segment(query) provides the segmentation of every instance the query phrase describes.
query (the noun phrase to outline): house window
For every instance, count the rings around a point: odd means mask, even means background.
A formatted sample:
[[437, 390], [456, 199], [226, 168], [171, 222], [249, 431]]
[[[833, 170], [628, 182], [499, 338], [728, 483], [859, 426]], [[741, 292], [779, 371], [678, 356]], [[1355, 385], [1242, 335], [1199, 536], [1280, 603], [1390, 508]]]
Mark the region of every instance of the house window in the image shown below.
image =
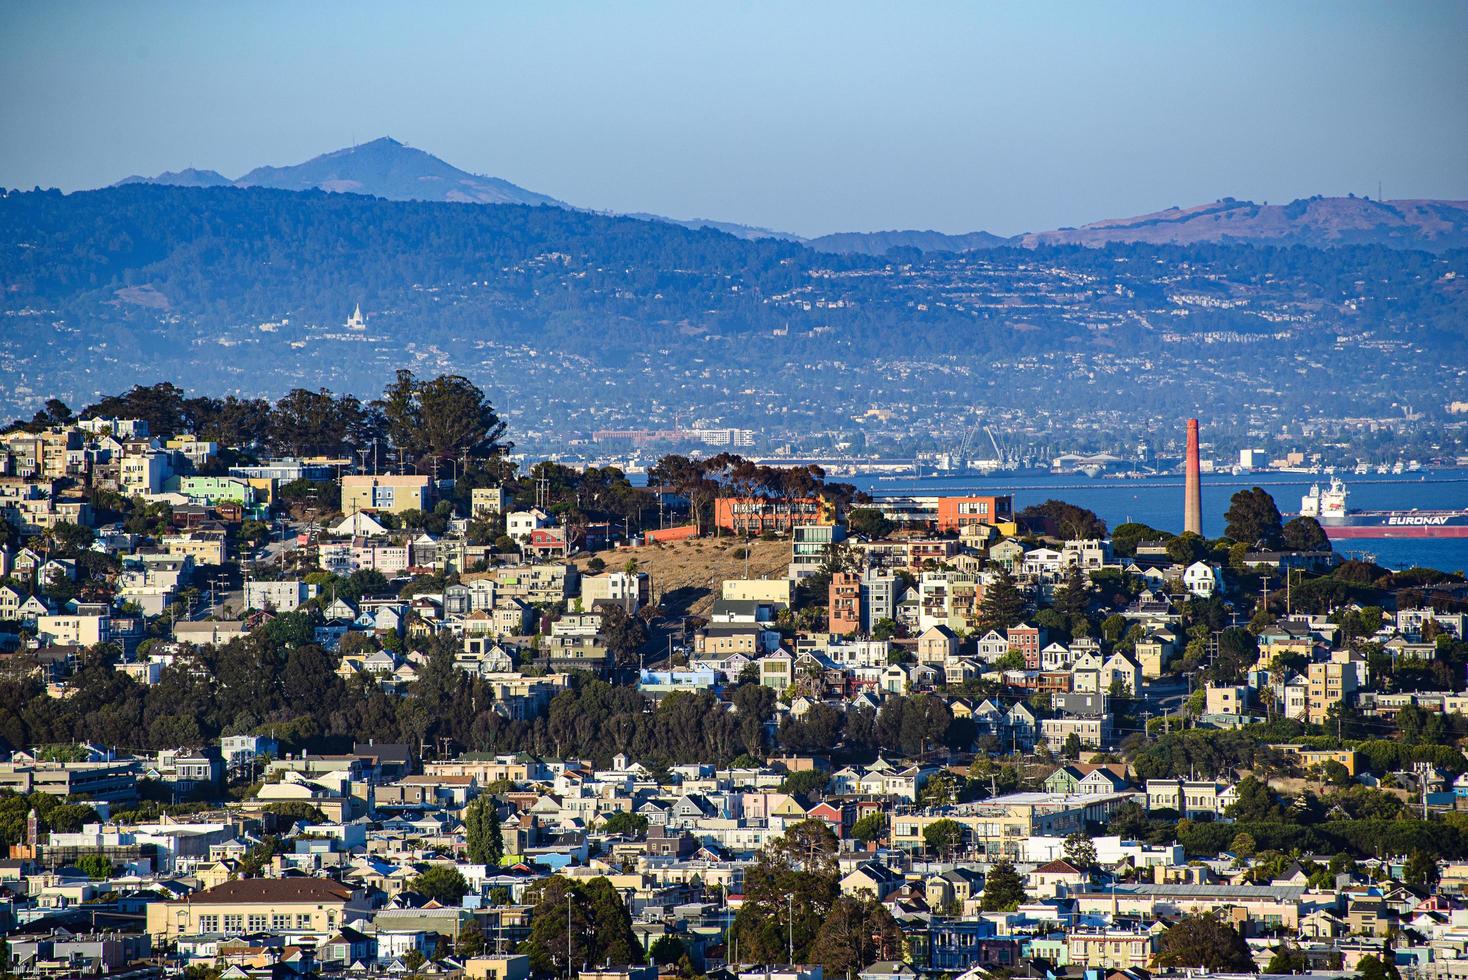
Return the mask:
[[268, 916], [262, 912], [258, 914], [250, 914], [248, 917], [249, 931], [262, 931], [266, 929], [268, 925]]
[[212, 933], [219, 931], [219, 924], [220, 920], [218, 915], [204, 915], [199, 917], [199, 930], [204, 933]]
[[243, 931], [244, 925], [244, 916], [240, 914], [227, 914], [223, 916], [223, 931], [227, 933], [235, 933]]
[[291, 922], [291, 916], [287, 913], [274, 913], [271, 917], [271, 929], [286, 929], [290, 928]]
[[296, 917], [296, 922], [297, 928], [304, 929], [310, 928], [312, 924], [311, 915], [308, 913], [299, 913]]

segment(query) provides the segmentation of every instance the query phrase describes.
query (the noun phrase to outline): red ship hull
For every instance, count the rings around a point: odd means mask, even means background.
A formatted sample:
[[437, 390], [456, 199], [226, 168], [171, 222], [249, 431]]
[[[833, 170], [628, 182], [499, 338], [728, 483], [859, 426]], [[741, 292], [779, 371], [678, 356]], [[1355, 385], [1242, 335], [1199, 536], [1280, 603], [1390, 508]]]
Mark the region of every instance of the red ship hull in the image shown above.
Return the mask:
[[1394, 526], [1380, 525], [1356, 526], [1342, 525], [1338, 526], [1322, 525], [1323, 529], [1329, 539], [1389, 539], [1393, 538], [1412, 539], [1447, 539], [1468, 538], [1468, 525], [1412, 526]]

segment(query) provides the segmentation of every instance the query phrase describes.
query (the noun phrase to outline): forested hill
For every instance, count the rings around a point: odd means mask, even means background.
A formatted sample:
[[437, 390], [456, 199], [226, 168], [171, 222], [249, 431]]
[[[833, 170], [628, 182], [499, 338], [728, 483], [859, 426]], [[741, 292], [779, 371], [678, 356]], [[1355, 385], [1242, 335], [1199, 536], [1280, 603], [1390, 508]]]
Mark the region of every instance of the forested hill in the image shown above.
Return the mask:
[[[375, 393], [398, 366], [460, 371], [514, 394], [522, 384], [541, 405], [558, 392], [565, 398], [536, 421], [556, 426], [591, 403], [604, 412], [621, 403], [634, 423], [646, 398], [684, 395], [691, 410], [715, 401], [725, 417], [758, 420], [775, 411], [850, 418], [880, 399], [903, 399], [917, 418], [925, 403], [970, 405], [980, 400], [1060, 410], [1071, 397], [1133, 413], [1139, 405], [1125, 378], [1146, 386], [1146, 409], [1188, 412], [1209, 395], [1208, 375], [1232, 398], [1241, 384], [1279, 391], [1294, 357], [1311, 354], [1320, 384], [1286, 386], [1311, 403], [1363, 409], [1379, 394], [1387, 408], [1395, 392], [1380, 370], [1366, 377], [1348, 366], [1399, 356], [1411, 370], [1438, 370], [1464, 348], [1465, 256], [1361, 246], [1327, 250], [1216, 245], [993, 248], [956, 253], [897, 247], [883, 255], [825, 253], [798, 243], [544, 206], [479, 207], [309, 191], [135, 184], [87, 192], [10, 192], [0, 198], [0, 305], [7, 335], [0, 356], [7, 409], [55, 394], [84, 401], [135, 381], [171, 379], [212, 392], [277, 393], [297, 384]], [[1195, 384], [1172, 392], [1156, 387], [1152, 357], [1165, 356], [1174, 374], [1197, 360]], [[342, 324], [358, 303], [368, 318], [366, 332], [348, 332]], [[1070, 357], [1087, 372], [1094, 390], [1076, 384]], [[586, 419], [585, 429], [608, 428], [604, 419]], [[1098, 358], [1117, 362], [1097, 375]]]
[[359, 301], [368, 310], [399, 302], [402, 290], [476, 284], [534, 295], [538, 269], [574, 268], [594, 277], [604, 267], [618, 276], [627, 268], [659, 270], [635, 285], [684, 297], [713, 288], [727, 290], [724, 279], [736, 273], [761, 284], [770, 276], [786, 287], [799, 277], [790, 262], [807, 253], [801, 247], [771, 239], [748, 241], [717, 232], [545, 206], [464, 207], [452, 204], [387, 200], [348, 194], [254, 188], [130, 185], [64, 195], [57, 192], [9, 193], [0, 204], [0, 239], [9, 245], [0, 264], [8, 304], [59, 303], [67, 310], [94, 311], [97, 304], [138, 304], [175, 313], [244, 319], [296, 313], [339, 323]]

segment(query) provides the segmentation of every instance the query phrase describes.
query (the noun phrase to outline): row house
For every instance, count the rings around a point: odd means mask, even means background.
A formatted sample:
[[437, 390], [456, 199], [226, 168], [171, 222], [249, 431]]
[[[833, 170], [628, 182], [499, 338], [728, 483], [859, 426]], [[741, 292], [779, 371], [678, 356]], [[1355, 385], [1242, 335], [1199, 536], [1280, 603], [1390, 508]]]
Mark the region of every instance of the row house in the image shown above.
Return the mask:
[[1149, 780], [1145, 784], [1146, 804], [1148, 811], [1169, 810], [1189, 819], [1216, 819], [1224, 817], [1226, 810], [1237, 798], [1236, 786], [1214, 780], [1187, 780], [1179, 779]]

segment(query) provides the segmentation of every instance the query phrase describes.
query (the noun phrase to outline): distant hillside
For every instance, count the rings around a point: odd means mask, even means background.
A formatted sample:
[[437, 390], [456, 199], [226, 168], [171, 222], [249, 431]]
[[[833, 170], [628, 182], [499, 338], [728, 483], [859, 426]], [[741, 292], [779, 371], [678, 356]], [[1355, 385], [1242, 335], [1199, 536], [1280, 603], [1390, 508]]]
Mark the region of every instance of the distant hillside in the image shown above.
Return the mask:
[[621, 215], [642, 220], [665, 222], [691, 229], [710, 229], [720, 231], [746, 240], [771, 239], [794, 242], [804, 242], [805, 240], [796, 235], [772, 229], [704, 218], [686, 219], [676, 219], [644, 212]]
[[[1006, 238], [983, 231], [955, 234], [921, 230], [834, 233], [810, 239], [773, 229], [710, 219], [674, 219], [644, 211], [623, 216], [699, 229], [713, 229], [747, 240], [771, 239], [805, 244], [816, 251], [834, 254], [881, 256], [894, 248], [957, 253], [1008, 246], [1139, 244], [1172, 245], [1212, 244], [1337, 246], [1374, 245], [1439, 252], [1468, 246], [1468, 202], [1419, 200], [1379, 202], [1363, 198], [1315, 197], [1272, 206], [1225, 197], [1216, 202]], [[386, 137], [356, 146], [329, 152], [292, 166], [260, 166], [234, 181], [212, 170], [182, 169], [153, 177], [131, 176], [117, 183], [194, 187], [260, 187], [292, 191], [318, 190], [361, 194], [396, 201], [540, 205], [577, 207], [499, 178], [468, 173], [427, 152]]]
[[1135, 217], [1105, 220], [1078, 227], [1022, 235], [1016, 241], [1027, 246], [1076, 244], [1099, 245], [1115, 242], [1181, 245], [1204, 243], [1273, 245], [1299, 244], [1320, 247], [1367, 244], [1440, 251], [1468, 246], [1468, 201], [1403, 200], [1380, 202], [1364, 198], [1316, 196], [1277, 206], [1225, 198], [1210, 204], [1181, 209], [1175, 208]]
[[320, 190], [363, 194], [391, 200], [494, 204], [565, 205], [554, 198], [528, 190], [500, 178], [476, 175], [459, 169], [426, 152], [385, 137], [364, 144], [323, 154], [297, 165], [279, 167], [261, 166], [232, 181], [213, 171], [188, 170], [164, 173], [152, 178], [131, 177], [119, 182], [190, 186], [265, 187], [291, 191]]
[[[130, 186], [84, 192], [0, 192], [1, 408], [55, 395], [76, 404], [134, 383], [170, 378], [199, 391], [276, 394], [297, 384], [374, 395], [405, 364], [423, 372], [457, 370], [494, 386], [526, 438], [591, 440], [591, 432], [668, 425], [677, 415], [649, 419], [649, 404], [700, 419], [715, 404], [725, 425], [794, 432], [839, 431], [860, 442], [872, 406], [900, 405], [901, 422], [971, 415], [975, 404], [1001, 404], [1025, 413], [1135, 418], [1140, 404], [1159, 418], [1191, 417], [1209, 406], [1267, 404], [1282, 419], [1312, 413], [1393, 414], [1404, 390], [1440, 403], [1461, 384], [1457, 365], [1468, 362], [1468, 287], [1461, 254], [1367, 246], [1320, 249], [1201, 243], [1182, 248], [1140, 243], [913, 253], [899, 264], [882, 255], [824, 252], [801, 244], [558, 207], [466, 205], [258, 187]], [[359, 303], [367, 323], [345, 323]], [[1158, 385], [1158, 364], [1177, 382]]]
[[914, 248], [926, 252], [959, 252], [998, 247], [1010, 243], [1008, 239], [982, 231], [954, 235], [931, 231], [905, 230], [899, 231], [834, 233], [808, 240], [806, 244], [819, 251], [842, 254], [854, 253], [872, 255], [882, 255], [892, 248]]
[[133, 184], [166, 185], [172, 186], [195, 187], [230, 186], [234, 183], [221, 174], [213, 170], [201, 170], [193, 168], [187, 168], [180, 171], [167, 171], [154, 177], [134, 175], [117, 182], [117, 186]]

